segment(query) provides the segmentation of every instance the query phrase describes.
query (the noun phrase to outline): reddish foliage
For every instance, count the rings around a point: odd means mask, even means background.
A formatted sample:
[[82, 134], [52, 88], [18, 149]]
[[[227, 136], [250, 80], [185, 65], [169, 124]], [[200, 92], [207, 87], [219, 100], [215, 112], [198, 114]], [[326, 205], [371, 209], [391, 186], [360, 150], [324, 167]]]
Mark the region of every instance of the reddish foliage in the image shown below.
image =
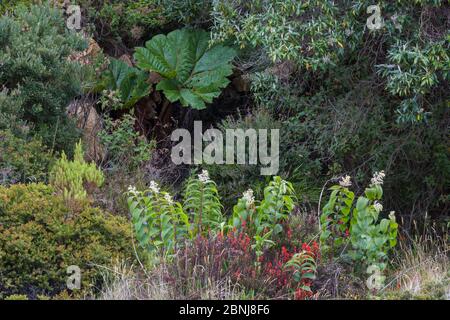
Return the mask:
[[[196, 266], [200, 265], [204, 267], [205, 274], [197, 275], [205, 278], [200, 281], [218, 280], [228, 276], [232, 281], [237, 282], [245, 287], [265, 296], [285, 298], [294, 293], [294, 299], [303, 299], [311, 297], [312, 293], [300, 287], [311, 287], [312, 281], [307, 279], [297, 282], [293, 279], [294, 269], [285, 267], [285, 265], [296, 253], [305, 252], [315, 259], [319, 258], [319, 245], [315, 242], [310, 245], [303, 243], [299, 249], [289, 241], [280, 247], [273, 247], [258, 258], [251, 247], [253, 239], [244, 231], [239, 232], [233, 230], [225, 234], [219, 234], [218, 236], [198, 237], [192, 244], [185, 247], [179, 256], [177, 277], [188, 278]], [[287, 237], [292, 238], [292, 233], [287, 229]]]
[[[312, 281], [308, 279], [303, 279], [299, 282], [294, 281], [293, 277], [294, 269], [285, 267], [285, 264], [297, 253], [304, 252], [316, 259], [319, 255], [319, 245], [314, 241], [312, 247], [304, 242], [300, 251], [295, 248], [290, 252], [285, 246], [281, 246], [281, 252], [273, 258], [265, 261], [262, 268], [263, 273], [268, 275], [272, 278], [275, 279], [274, 284], [277, 291], [283, 291], [285, 290], [294, 291], [294, 299], [304, 299], [312, 296], [312, 292], [302, 289], [302, 287], [306, 287], [310, 288]], [[309, 272], [312, 270], [303, 270], [303, 273]]]

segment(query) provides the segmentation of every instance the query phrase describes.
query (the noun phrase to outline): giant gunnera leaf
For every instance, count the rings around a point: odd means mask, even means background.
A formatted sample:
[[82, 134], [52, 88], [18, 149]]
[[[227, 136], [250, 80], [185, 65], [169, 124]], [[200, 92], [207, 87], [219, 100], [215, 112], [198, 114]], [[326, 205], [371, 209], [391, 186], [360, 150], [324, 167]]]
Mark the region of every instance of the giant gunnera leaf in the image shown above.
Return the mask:
[[138, 67], [144, 70], [156, 72], [163, 77], [155, 89], [162, 91], [170, 102], [180, 101], [183, 106], [190, 106], [196, 109], [205, 109], [205, 103], [211, 103], [213, 99], [219, 96], [221, 92], [229, 83], [227, 77], [232, 74], [232, 61], [236, 54], [234, 49], [219, 44], [209, 48], [209, 33], [203, 30], [182, 29], [173, 31], [167, 35], [158, 35], [147, 41], [145, 47], [137, 48], [134, 56]]
[[110, 90], [116, 90], [123, 105], [123, 108], [129, 108], [136, 104], [140, 99], [146, 96], [150, 93], [150, 86], [147, 82], [148, 78], [148, 74], [141, 70], [129, 66], [123, 61], [115, 59], [111, 59], [111, 61], [105, 77], [103, 87]]

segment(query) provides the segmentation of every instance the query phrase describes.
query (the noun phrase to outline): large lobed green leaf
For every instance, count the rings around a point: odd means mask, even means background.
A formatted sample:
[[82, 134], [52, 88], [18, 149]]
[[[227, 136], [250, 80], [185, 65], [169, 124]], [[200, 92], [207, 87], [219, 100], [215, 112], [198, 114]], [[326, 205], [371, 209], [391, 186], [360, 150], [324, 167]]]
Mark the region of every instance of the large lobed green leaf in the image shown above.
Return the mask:
[[104, 87], [111, 90], [117, 90], [120, 98], [123, 103], [123, 108], [129, 108], [136, 104], [140, 99], [146, 96], [150, 93], [150, 86], [147, 82], [148, 76], [145, 72], [129, 66], [125, 62], [116, 59], [112, 59], [107, 72], [106, 81]]
[[156, 72], [162, 76], [163, 80], [159, 82], [156, 88], [163, 91], [168, 100], [172, 102], [179, 101], [185, 106], [190, 106], [196, 109], [202, 109], [206, 107], [205, 103], [211, 103], [214, 98], [219, 96], [221, 92], [229, 83], [227, 77], [232, 74], [232, 61], [236, 55], [236, 51], [232, 48], [220, 45], [209, 47], [209, 33], [203, 30], [182, 29], [170, 32], [167, 36], [163, 35], [157, 35], [147, 42], [145, 47], [137, 48], [134, 56], [138, 67], [145, 70]]

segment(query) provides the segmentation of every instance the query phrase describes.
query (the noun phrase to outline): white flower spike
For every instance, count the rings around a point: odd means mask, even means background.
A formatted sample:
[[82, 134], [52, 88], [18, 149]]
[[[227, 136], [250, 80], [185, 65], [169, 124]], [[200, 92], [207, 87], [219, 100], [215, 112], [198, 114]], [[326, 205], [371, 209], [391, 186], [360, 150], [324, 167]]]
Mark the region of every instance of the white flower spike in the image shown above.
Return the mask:
[[165, 200], [169, 203], [168, 204], [172, 205], [173, 204], [173, 200], [170, 194], [166, 193], [164, 196]]
[[385, 176], [384, 170], [382, 170], [382, 171], [374, 173], [373, 178], [371, 178], [371, 185], [383, 185], [384, 180]]
[[154, 181], [152, 180], [150, 183], [150, 190], [156, 194], [158, 194], [160, 191], [158, 184]]
[[377, 201], [375, 201], [373, 206], [376, 212], [378, 213], [382, 211], [383, 209], [383, 207], [381, 203]]
[[202, 170], [202, 173], [198, 175], [198, 178], [201, 182], [206, 183], [210, 180], [208, 171], [206, 170]]
[[395, 211], [390, 211], [389, 215], [389, 219], [393, 220], [394, 222], [396, 220], [395, 215]]
[[128, 192], [134, 195], [138, 194], [137, 193], [137, 190], [135, 186], [131, 186], [131, 184], [128, 188]]
[[348, 175], [347, 174], [344, 178], [343, 176], [339, 182], [339, 184], [343, 187], [350, 187], [352, 185], [351, 181], [351, 177]]
[[243, 198], [246, 202], [246, 206], [249, 207], [254, 204], [255, 199], [253, 195], [253, 190], [251, 189], [249, 189], [243, 193]]

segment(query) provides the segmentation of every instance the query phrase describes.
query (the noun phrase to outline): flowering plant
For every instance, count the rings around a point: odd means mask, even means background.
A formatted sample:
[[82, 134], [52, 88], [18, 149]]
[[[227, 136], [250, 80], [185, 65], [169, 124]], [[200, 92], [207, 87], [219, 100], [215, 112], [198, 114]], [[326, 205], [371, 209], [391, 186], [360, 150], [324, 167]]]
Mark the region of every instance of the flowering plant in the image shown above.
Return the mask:
[[[311, 285], [316, 273], [316, 261], [319, 256], [319, 245], [314, 241], [311, 247], [297, 238], [294, 242], [288, 218], [294, 207], [294, 191], [292, 185], [278, 177], [274, 177], [271, 183], [264, 189], [264, 199], [257, 203], [251, 189], [247, 190], [234, 208], [234, 215], [226, 225], [221, 210], [221, 206], [215, 183], [211, 180], [207, 171], [203, 170], [199, 175], [190, 178], [185, 189], [183, 206], [168, 193], [163, 191], [156, 182], [151, 181], [147, 190], [141, 192], [130, 186], [128, 192], [128, 203], [136, 236], [141, 248], [148, 252], [149, 260], [160, 255], [175, 261], [186, 259], [183, 264], [189, 269], [191, 258], [207, 267], [213, 277], [219, 279], [227, 277], [236, 282], [249, 282], [245, 284], [259, 291], [281, 296], [292, 293], [297, 300], [312, 297]], [[189, 270], [180, 270], [184, 273], [189, 274]], [[151, 263], [159, 261], [150, 260]]]
[[328, 202], [324, 207], [323, 211], [320, 218], [321, 224], [321, 233], [320, 238], [322, 245], [322, 249], [331, 249], [331, 258], [335, 250], [344, 244], [350, 243], [352, 248], [349, 252], [349, 256], [354, 260], [371, 265], [377, 265], [382, 271], [386, 267], [385, 262], [389, 249], [395, 246], [396, 242], [398, 225], [396, 222], [394, 212], [390, 213], [388, 218], [379, 220], [379, 215], [383, 211], [383, 207], [380, 201], [383, 193], [382, 186], [385, 175], [384, 171], [380, 171], [375, 173], [368, 188], [365, 189], [364, 196], [360, 196], [354, 205], [354, 193], [347, 188], [351, 186], [350, 176], [347, 176], [340, 181], [338, 185], [331, 187], [332, 192]]
[[130, 186], [128, 190], [128, 205], [131, 215], [132, 222], [139, 245], [148, 253], [159, 253], [167, 257], [173, 254], [177, 248], [177, 243], [189, 233], [190, 227], [189, 219], [178, 202], [174, 202], [170, 194], [166, 192], [161, 192], [157, 182], [151, 181], [149, 189], [143, 192], [137, 191], [135, 187]]
[[385, 173], [382, 171], [374, 174], [369, 187], [365, 189], [364, 196], [360, 196], [353, 211], [350, 228], [350, 239], [353, 250], [350, 251], [350, 256], [355, 260], [363, 262], [369, 265], [376, 265], [383, 271], [386, 266], [385, 260], [386, 260], [388, 251], [396, 245], [397, 239], [398, 224], [396, 222], [394, 211], [391, 211], [388, 217], [379, 221], [379, 216], [384, 208], [380, 202], [383, 193], [382, 186]]
[[188, 180], [185, 191], [183, 208], [188, 215], [193, 219], [193, 224], [194, 230], [191, 231], [196, 234], [204, 234], [210, 231], [216, 231], [222, 229], [224, 224], [224, 219], [222, 215], [222, 207], [215, 182], [210, 179], [209, 174], [207, 170], [202, 170], [202, 173], [197, 175], [197, 177], [192, 177]]
[[146, 253], [160, 253], [167, 257], [172, 255], [176, 252], [178, 243], [187, 238], [192, 239], [196, 235], [211, 231], [216, 231], [224, 224], [221, 211], [221, 206], [215, 183], [209, 179], [208, 171], [204, 170], [197, 177], [189, 179], [185, 192], [185, 200], [183, 205], [173, 199], [169, 193], [160, 190], [159, 186], [155, 181], [151, 181], [148, 190], [140, 192], [130, 185], [128, 192], [128, 205], [137, 240]]
[[328, 203], [324, 206], [323, 211], [320, 217], [320, 227], [321, 229], [320, 240], [322, 244], [322, 249], [331, 251], [331, 256], [342, 245], [349, 234], [349, 230], [350, 214], [354, 199], [354, 193], [347, 188], [351, 186], [350, 176], [343, 177], [338, 185], [333, 186], [329, 189], [332, 190]]
[[272, 240], [273, 236], [280, 234], [283, 230], [282, 222], [286, 220], [289, 214], [294, 209], [295, 193], [292, 184], [276, 176], [264, 190], [264, 199], [257, 205], [251, 189], [246, 191], [243, 196], [233, 208], [233, 216], [229, 222], [229, 227], [241, 230], [247, 227], [248, 232], [253, 236], [254, 242], [252, 246], [256, 251], [257, 256], [261, 256], [265, 248], [271, 247], [274, 243]]

